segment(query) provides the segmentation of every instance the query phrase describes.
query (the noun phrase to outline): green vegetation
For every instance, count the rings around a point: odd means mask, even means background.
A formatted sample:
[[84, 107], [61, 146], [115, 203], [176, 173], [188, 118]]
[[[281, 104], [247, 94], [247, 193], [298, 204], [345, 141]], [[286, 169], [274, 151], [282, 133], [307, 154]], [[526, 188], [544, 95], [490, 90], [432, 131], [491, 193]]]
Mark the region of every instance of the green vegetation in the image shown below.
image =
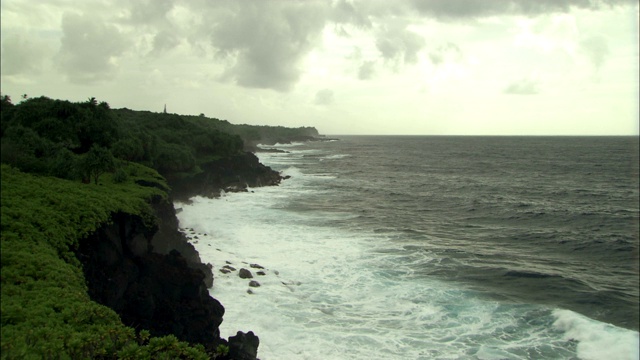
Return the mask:
[[164, 175], [173, 175], [183, 173], [196, 173], [200, 171], [199, 165], [211, 160], [236, 154], [242, 151], [243, 143], [240, 137], [226, 133], [214, 128], [205, 127], [188, 120], [180, 115], [121, 109], [112, 111], [113, 115], [120, 127], [121, 137], [114, 145], [113, 151], [115, 156], [122, 159], [139, 162], [155, 169]]
[[113, 156], [109, 150], [98, 145], [94, 144], [88, 152], [86, 153], [81, 162], [80, 168], [85, 175], [84, 178], [93, 178], [96, 185], [98, 184], [99, 177], [107, 171], [112, 171], [115, 165]]
[[165, 186], [162, 179], [155, 171], [136, 164], [123, 167], [130, 179], [117, 185], [108, 174], [102, 180], [102, 186], [85, 185], [80, 182], [26, 174], [3, 163], [1, 170], [1, 256], [2, 268], [1, 287], [2, 336], [1, 349], [2, 359], [25, 358], [171, 358], [204, 359], [209, 358], [202, 346], [194, 347], [179, 341], [174, 337], [150, 338], [144, 330], [137, 335], [133, 329], [124, 326], [115, 312], [89, 299], [81, 267], [72, 250], [77, 247], [79, 240], [109, 221], [112, 213], [120, 212], [137, 215], [149, 222], [155, 221], [148, 200], [153, 197], [167, 195], [158, 187], [144, 187], [134, 184], [137, 179]]
[[207, 354], [202, 346], [191, 346], [171, 336], [153, 338], [144, 330], [137, 333], [131, 328], [124, 326], [115, 311], [90, 300], [80, 262], [73, 255], [79, 241], [109, 222], [114, 212], [139, 216], [149, 225], [156, 221], [149, 204], [151, 199], [166, 198], [170, 188], [162, 175], [177, 178], [196, 175], [204, 163], [243, 152], [243, 141], [254, 143], [266, 138], [273, 139], [318, 135], [314, 128], [293, 129], [230, 124], [218, 119], [122, 109], [113, 111], [106, 102], [99, 102], [94, 98], [78, 103], [44, 97], [28, 99], [15, 105], [7, 95], [0, 97], [1, 223], [1, 335], [1, 359], [28, 358], [47, 358], [202, 359], [226, 355], [228, 347], [220, 346], [214, 354]]
[[[1, 160], [25, 172], [47, 175], [70, 179], [81, 178], [88, 180], [88, 174], [96, 183], [105, 171], [116, 171], [117, 167], [110, 166], [108, 159], [111, 155], [117, 159], [143, 164], [156, 170], [165, 177], [179, 178], [200, 173], [202, 164], [241, 153], [247, 144], [249, 148], [260, 142], [271, 142], [297, 140], [318, 136], [317, 129], [308, 127], [292, 128], [267, 126], [233, 125], [227, 121], [201, 116], [191, 116], [124, 109], [111, 109], [107, 103], [91, 98], [84, 102], [74, 103], [62, 100], [53, 100], [46, 97], [31, 98], [14, 105], [8, 96], [1, 96], [0, 100], [1, 120]], [[93, 156], [99, 154], [102, 158], [102, 164]]]
[[232, 124], [227, 121], [213, 118], [209, 118], [202, 116], [182, 116], [186, 119], [203, 128], [213, 129], [228, 133], [237, 135], [241, 137], [246, 145], [252, 146], [261, 143], [269, 143], [306, 140], [306, 139], [319, 136], [318, 131], [312, 127], [306, 127], [290, 128], [279, 126], [260, 126], [243, 124], [239, 125]]
[[2, 162], [16, 167], [25, 172], [67, 178], [92, 178], [96, 183], [104, 172], [118, 170], [112, 166], [110, 158], [139, 163], [152, 168], [164, 175], [197, 172], [203, 162], [236, 154], [242, 151], [243, 143], [241, 138], [210, 127], [199, 125], [178, 115], [126, 110], [111, 110], [106, 102], [98, 103], [94, 97], [85, 102], [75, 103], [43, 97], [29, 99], [14, 106], [8, 97], [4, 96], [1, 103], [2, 124], [1, 128], [2, 142]]

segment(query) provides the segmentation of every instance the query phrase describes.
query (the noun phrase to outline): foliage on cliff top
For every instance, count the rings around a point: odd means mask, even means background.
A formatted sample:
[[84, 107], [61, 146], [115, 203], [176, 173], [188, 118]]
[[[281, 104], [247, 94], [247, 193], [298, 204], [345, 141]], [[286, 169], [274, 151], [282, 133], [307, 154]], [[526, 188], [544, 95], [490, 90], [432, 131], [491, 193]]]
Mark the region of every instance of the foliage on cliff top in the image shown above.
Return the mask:
[[300, 127], [294, 128], [279, 126], [256, 125], [240, 124], [232, 124], [227, 121], [203, 116], [183, 116], [185, 119], [205, 128], [216, 129], [223, 132], [240, 136], [246, 145], [261, 143], [274, 143], [278, 142], [285, 143], [291, 141], [302, 141], [311, 138], [320, 136], [316, 128], [312, 127]]
[[[1, 168], [1, 309], [1, 351], [3, 359], [20, 358], [176, 358], [204, 359], [208, 357], [202, 347], [191, 347], [173, 337], [150, 338], [143, 333], [137, 335], [133, 329], [124, 326], [115, 312], [90, 300], [80, 265], [70, 250], [76, 246], [79, 239], [96, 230], [101, 224], [108, 223], [112, 213], [121, 212], [139, 215], [149, 221], [153, 221], [148, 201], [151, 197], [166, 196], [161, 179], [154, 171], [134, 164], [127, 168], [130, 178], [118, 184], [114, 183], [108, 175], [104, 177], [100, 186], [55, 178], [30, 175], [3, 164]], [[139, 186], [134, 183], [143, 180], [155, 186]]]
[[111, 110], [114, 117], [119, 125], [122, 137], [113, 145], [113, 151], [116, 156], [124, 159], [138, 162], [154, 168], [164, 175], [186, 172], [193, 172], [198, 170], [199, 165], [212, 159], [227, 157], [242, 152], [242, 142], [241, 138], [212, 127], [206, 127], [191, 121], [187, 117], [175, 114], [157, 113], [146, 111], [136, 111], [125, 109]]
[[8, 96], [1, 96], [0, 101], [0, 114], [1, 160], [25, 172], [54, 176], [67, 179], [82, 178], [87, 179], [92, 174], [95, 181], [104, 171], [112, 171], [116, 169], [91, 167], [90, 150], [98, 149], [122, 160], [136, 162], [152, 168], [168, 178], [187, 178], [201, 172], [202, 165], [211, 161], [239, 154], [245, 149], [255, 149], [256, 143], [267, 143], [299, 141], [318, 136], [317, 130], [311, 127], [289, 128], [278, 126], [235, 125], [223, 120], [201, 116], [183, 115], [124, 109], [111, 109], [108, 103], [91, 98], [84, 102], [71, 102], [64, 100], [55, 100], [45, 97], [31, 98], [14, 105]]
[[67, 101], [50, 99], [46, 97], [32, 98], [15, 105], [5, 95], [0, 100], [0, 110], [1, 161], [26, 172], [71, 179], [102, 174], [103, 170], [87, 167], [92, 162], [86, 161], [91, 149], [98, 149], [106, 151], [115, 158], [139, 163], [152, 168], [165, 175], [169, 174], [197, 172], [201, 163], [212, 159], [230, 156], [242, 151], [242, 141], [239, 136], [226, 133], [217, 129], [201, 126], [178, 115], [126, 110], [113, 111], [106, 102], [99, 102], [93, 97], [87, 101], [74, 103]]
[[[277, 137], [318, 135], [314, 128], [255, 127], [247, 125], [233, 125], [217, 119], [121, 109], [113, 111], [106, 102], [98, 102], [95, 98], [76, 103], [43, 97], [30, 99], [14, 105], [8, 96], [0, 96], [0, 159], [2, 163], [1, 234], [1, 296], [2, 328], [1, 353], [3, 358], [206, 358], [203, 347], [190, 347], [173, 337], [151, 338], [123, 325], [115, 312], [90, 300], [79, 263], [72, 252], [78, 241], [108, 221], [113, 213], [122, 212], [141, 216], [147, 222], [154, 221], [149, 204], [150, 199], [166, 198], [169, 187], [161, 174], [190, 176], [199, 172], [201, 163], [241, 153], [244, 140], [255, 142], [266, 136]], [[91, 177], [96, 184], [82, 184]], [[92, 155], [105, 155], [95, 160]]]

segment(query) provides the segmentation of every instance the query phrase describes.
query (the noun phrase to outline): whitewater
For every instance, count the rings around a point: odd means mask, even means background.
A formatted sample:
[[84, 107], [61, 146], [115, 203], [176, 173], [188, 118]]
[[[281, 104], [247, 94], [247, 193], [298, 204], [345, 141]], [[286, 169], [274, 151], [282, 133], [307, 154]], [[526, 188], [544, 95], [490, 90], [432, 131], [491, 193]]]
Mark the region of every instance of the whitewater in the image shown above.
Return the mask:
[[[405, 231], [380, 231], [390, 226], [370, 226], [370, 222], [361, 221], [369, 209], [347, 205], [352, 203], [336, 186], [358, 186], [346, 172], [331, 171], [325, 164], [343, 162], [354, 155], [338, 151], [329, 143], [276, 145], [285, 153], [259, 153], [260, 161], [290, 177], [277, 187], [252, 188], [247, 193], [227, 193], [216, 199], [194, 197], [187, 203], [176, 203], [180, 225], [200, 254], [202, 261], [213, 265], [215, 281], [209, 292], [225, 306], [226, 311], [221, 329], [222, 337], [232, 336], [238, 331], [252, 331], [260, 337], [258, 357], [263, 360], [280, 359], [638, 359], [639, 335], [637, 331], [613, 325], [561, 307], [505, 297], [487, 296], [488, 292], [423, 271], [425, 267], [450, 269], [456, 258], [442, 256], [424, 244], [439, 237], [437, 233], [408, 236]], [[237, 275], [241, 267], [251, 271], [254, 279], [242, 279]], [[389, 182], [387, 192], [405, 185]], [[382, 200], [372, 195], [370, 206]], [[249, 286], [251, 280], [259, 282], [259, 286]], [[385, 222], [381, 216], [373, 221]]]

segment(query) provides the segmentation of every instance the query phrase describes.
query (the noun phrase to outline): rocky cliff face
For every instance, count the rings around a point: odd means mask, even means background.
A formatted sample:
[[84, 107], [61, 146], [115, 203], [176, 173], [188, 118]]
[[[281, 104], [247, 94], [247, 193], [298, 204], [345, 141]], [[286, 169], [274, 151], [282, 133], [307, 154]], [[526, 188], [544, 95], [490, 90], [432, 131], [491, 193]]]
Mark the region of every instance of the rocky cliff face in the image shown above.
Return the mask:
[[[80, 241], [76, 254], [82, 265], [92, 300], [114, 309], [121, 317], [124, 324], [138, 330], [147, 329], [153, 336], [174, 335], [180, 340], [202, 344], [208, 349], [213, 350], [220, 344], [228, 344], [230, 353], [223, 358], [236, 359], [256, 359], [259, 338], [252, 333], [239, 333], [227, 341], [220, 338], [219, 328], [224, 314], [224, 307], [209, 295], [207, 288], [213, 285], [213, 276], [210, 267], [202, 263], [198, 253], [178, 229], [178, 223], [171, 199], [157, 198], [150, 200], [156, 216], [156, 224], [146, 225], [141, 217], [122, 213], [113, 214], [110, 223], [104, 225], [93, 234]], [[172, 188], [172, 196], [183, 201], [195, 195], [218, 196], [220, 191], [242, 191], [249, 187], [276, 185], [282, 180], [280, 174], [259, 162], [257, 157], [249, 152], [229, 158], [213, 161], [203, 166], [203, 172], [188, 179], [166, 177]], [[146, 181], [141, 186], [161, 186]]]
[[278, 185], [282, 179], [279, 173], [260, 163], [257, 157], [253, 153], [247, 152], [230, 157], [213, 161], [201, 166], [203, 171], [196, 175], [186, 178], [181, 178], [168, 174], [166, 177], [172, 189], [172, 195], [174, 199], [184, 201], [188, 200], [192, 196], [200, 195], [210, 197], [216, 197], [220, 195], [220, 190], [229, 191], [246, 191], [247, 187], [252, 187]]
[[[119, 314], [123, 323], [138, 330], [146, 329], [154, 336], [174, 335], [180, 340], [196, 344], [203, 344], [208, 351], [214, 352], [219, 344], [228, 345], [229, 353], [215, 359], [256, 359], [259, 340], [252, 332], [245, 334], [241, 332], [227, 340], [220, 338], [219, 325], [223, 322], [224, 307], [208, 293], [206, 279], [209, 275], [212, 282], [211, 269], [200, 263], [198, 255], [192, 247], [178, 246], [182, 250], [193, 251], [191, 260], [172, 247], [178, 240], [170, 229], [170, 224], [177, 223], [174, 212], [172, 217], [163, 216], [165, 224], [146, 225], [141, 217], [122, 213], [113, 214], [110, 223], [104, 225], [94, 233], [80, 241], [76, 255], [81, 262], [91, 299], [111, 308]], [[155, 199], [154, 208], [161, 213], [167, 209], [168, 202]], [[170, 249], [165, 253], [156, 252], [153, 245], [158, 245], [165, 250]], [[157, 237], [162, 227], [166, 227], [164, 236]], [[200, 269], [204, 266], [209, 271], [207, 275]]]
[[203, 274], [206, 287], [209, 288], [213, 286], [213, 274], [210, 266], [203, 264], [197, 251], [192, 244], [188, 243], [185, 235], [178, 230], [178, 222], [174, 207], [170, 198], [168, 202], [162, 199], [155, 199], [151, 202], [157, 216], [157, 232], [151, 237], [151, 244], [153, 252], [166, 255], [174, 251], [178, 251], [185, 260], [190, 268], [200, 270]]
[[204, 280], [205, 276], [202, 271], [189, 267], [186, 258], [174, 249], [167, 254], [154, 253], [151, 244], [158, 227], [148, 228], [140, 217], [119, 213], [112, 216], [112, 223], [104, 225], [93, 234], [80, 242], [77, 255], [82, 264], [90, 295], [92, 299], [115, 310], [121, 317], [124, 324], [139, 329], [147, 329], [155, 336], [174, 334], [181, 340], [203, 344], [210, 349], [222, 342], [218, 327], [221, 323], [225, 308], [216, 300], [209, 296]]

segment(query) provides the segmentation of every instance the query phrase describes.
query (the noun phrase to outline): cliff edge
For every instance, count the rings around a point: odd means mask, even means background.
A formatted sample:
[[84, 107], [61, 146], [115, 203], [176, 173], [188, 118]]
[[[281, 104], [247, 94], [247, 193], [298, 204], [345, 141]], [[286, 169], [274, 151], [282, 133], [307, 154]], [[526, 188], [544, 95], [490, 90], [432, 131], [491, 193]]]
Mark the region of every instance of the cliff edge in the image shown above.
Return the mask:
[[106, 174], [98, 186], [54, 178], [29, 175], [2, 164], [2, 354], [8, 358], [38, 357], [103, 358], [135, 359], [139, 358], [232, 359], [255, 359], [259, 342], [253, 333], [240, 333], [228, 341], [220, 338], [218, 328], [224, 314], [224, 307], [208, 294], [204, 271], [189, 265], [190, 260], [175, 249], [160, 254], [153, 247], [163, 245], [168, 249], [172, 247], [171, 242], [180, 240], [160, 233], [160, 227], [170, 228], [177, 223], [164, 180], [153, 170], [132, 163], [132, 179], [124, 184], [115, 184]]

